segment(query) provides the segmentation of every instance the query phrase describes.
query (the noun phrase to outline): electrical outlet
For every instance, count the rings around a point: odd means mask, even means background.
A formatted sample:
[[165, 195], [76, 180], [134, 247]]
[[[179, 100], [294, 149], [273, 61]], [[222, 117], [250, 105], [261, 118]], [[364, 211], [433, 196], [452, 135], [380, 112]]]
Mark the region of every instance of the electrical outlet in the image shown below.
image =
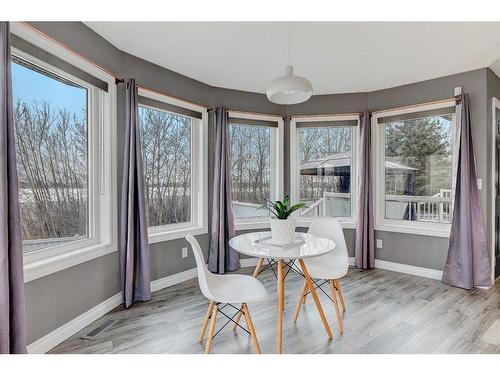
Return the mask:
[[482, 179], [477, 179], [477, 186], [478, 190], [481, 190], [482, 188]]
[[189, 248], [185, 247], [183, 248], [182, 249], [182, 258], [184, 258], [188, 257], [188, 249]]
[[383, 248], [383, 240], [379, 239], [377, 239], [376, 242], [376, 248]]

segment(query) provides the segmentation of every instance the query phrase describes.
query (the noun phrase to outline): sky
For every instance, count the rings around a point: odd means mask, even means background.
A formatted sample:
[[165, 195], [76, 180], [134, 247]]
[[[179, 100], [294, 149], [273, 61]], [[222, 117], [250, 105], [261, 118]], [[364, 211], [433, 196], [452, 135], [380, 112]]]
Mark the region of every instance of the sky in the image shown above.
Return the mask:
[[86, 108], [86, 89], [69, 85], [49, 77], [13, 62], [12, 65], [12, 78], [14, 107], [19, 99], [31, 105], [35, 101], [40, 104], [44, 102], [49, 102], [53, 110], [65, 109], [82, 117], [82, 108]]

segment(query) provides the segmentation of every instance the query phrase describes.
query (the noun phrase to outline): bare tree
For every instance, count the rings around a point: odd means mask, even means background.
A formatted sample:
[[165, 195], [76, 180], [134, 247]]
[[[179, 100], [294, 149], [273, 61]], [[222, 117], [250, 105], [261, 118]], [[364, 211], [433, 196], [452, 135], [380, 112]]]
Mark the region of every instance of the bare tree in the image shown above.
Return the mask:
[[145, 199], [147, 210], [148, 226], [156, 226], [186, 222], [190, 221], [191, 217], [191, 119], [186, 117], [140, 106], [139, 110], [145, 185], [146, 194]]
[[22, 215], [22, 232], [24, 240], [41, 240], [88, 235], [87, 222], [87, 204], [88, 200], [87, 177], [87, 122], [84, 109], [81, 117], [66, 110], [53, 110], [47, 101], [40, 104], [35, 102], [30, 105], [18, 100], [15, 109], [16, 139], [17, 160], [20, 189], [20, 200]]
[[233, 201], [261, 204], [265, 203], [265, 200], [270, 198], [270, 129], [265, 127], [252, 126], [232, 124], [230, 128], [231, 145], [232, 183]]

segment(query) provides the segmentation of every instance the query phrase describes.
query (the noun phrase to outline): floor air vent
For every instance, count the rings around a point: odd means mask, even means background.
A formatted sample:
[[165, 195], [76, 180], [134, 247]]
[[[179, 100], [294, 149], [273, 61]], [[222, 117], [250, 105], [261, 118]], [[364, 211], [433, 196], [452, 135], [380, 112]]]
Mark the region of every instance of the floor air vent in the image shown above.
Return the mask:
[[106, 320], [101, 324], [93, 330], [82, 337], [82, 339], [91, 340], [98, 338], [98, 336], [110, 328], [117, 321], [111, 320]]

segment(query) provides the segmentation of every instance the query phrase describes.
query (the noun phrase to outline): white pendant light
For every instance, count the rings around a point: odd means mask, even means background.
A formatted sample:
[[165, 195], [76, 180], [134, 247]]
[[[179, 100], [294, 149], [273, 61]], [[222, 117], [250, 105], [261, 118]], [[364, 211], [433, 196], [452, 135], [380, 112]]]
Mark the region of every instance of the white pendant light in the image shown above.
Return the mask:
[[286, 68], [286, 74], [272, 81], [266, 92], [268, 99], [272, 102], [278, 104], [288, 105], [301, 103], [307, 101], [312, 96], [313, 88], [311, 83], [305, 78], [293, 75], [293, 67], [290, 62], [291, 58], [291, 25], [289, 25], [289, 64]]

